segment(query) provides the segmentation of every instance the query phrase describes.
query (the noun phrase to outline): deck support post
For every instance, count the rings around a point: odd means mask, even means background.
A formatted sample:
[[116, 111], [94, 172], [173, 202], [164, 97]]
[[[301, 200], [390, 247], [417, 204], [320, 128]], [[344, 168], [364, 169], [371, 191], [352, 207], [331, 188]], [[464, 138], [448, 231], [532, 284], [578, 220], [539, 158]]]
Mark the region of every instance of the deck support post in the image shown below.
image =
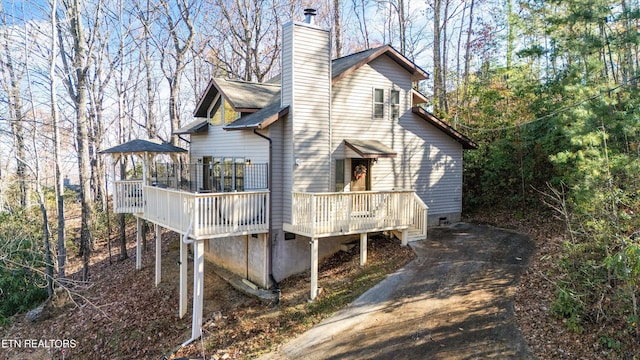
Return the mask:
[[136, 217], [136, 270], [140, 270], [142, 268], [141, 253], [142, 249], [141, 245], [142, 231], [142, 222], [140, 218], [141, 217]]
[[192, 339], [198, 339], [202, 334], [203, 303], [204, 271], [204, 241], [195, 241], [193, 246], [194, 258], [193, 279], [194, 277], [193, 290]]
[[367, 233], [361, 233], [360, 236], [360, 266], [364, 266], [366, 264], [367, 260]]
[[401, 241], [401, 246], [407, 246], [408, 244], [408, 238], [409, 232], [406, 228], [402, 230]]
[[157, 287], [161, 281], [161, 228], [158, 224], [154, 224], [155, 230], [156, 249], [155, 264], [155, 286]]
[[311, 285], [310, 294], [310, 300], [314, 300], [318, 294], [318, 238], [312, 238], [310, 242], [311, 248], [311, 270], [310, 287]]
[[180, 259], [179, 263], [180, 269], [179, 299], [179, 317], [182, 319], [186, 313], [187, 309], [187, 273], [188, 275], [187, 262], [188, 245], [181, 240], [180, 243]]

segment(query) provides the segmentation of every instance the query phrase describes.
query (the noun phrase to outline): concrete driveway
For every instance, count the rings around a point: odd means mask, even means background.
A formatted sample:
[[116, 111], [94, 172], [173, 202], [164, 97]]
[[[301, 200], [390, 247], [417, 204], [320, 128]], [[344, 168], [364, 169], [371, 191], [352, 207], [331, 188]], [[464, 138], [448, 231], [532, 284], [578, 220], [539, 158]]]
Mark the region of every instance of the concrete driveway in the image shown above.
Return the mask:
[[428, 240], [410, 244], [418, 256], [415, 260], [365, 293], [352, 304], [262, 359], [488, 359], [533, 359], [515, 322], [512, 301], [520, 275], [535, 251], [534, 245], [527, 235], [492, 227], [460, 223], [447, 227], [429, 229]]

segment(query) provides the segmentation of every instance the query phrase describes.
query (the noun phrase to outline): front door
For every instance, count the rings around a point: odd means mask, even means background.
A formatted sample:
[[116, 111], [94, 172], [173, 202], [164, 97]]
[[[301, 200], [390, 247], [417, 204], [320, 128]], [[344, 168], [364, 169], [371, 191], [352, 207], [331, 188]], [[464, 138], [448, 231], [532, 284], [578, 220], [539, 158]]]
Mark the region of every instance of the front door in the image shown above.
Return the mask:
[[351, 174], [350, 191], [367, 191], [371, 189], [369, 172], [370, 170], [370, 163], [369, 159], [365, 159], [351, 158]]

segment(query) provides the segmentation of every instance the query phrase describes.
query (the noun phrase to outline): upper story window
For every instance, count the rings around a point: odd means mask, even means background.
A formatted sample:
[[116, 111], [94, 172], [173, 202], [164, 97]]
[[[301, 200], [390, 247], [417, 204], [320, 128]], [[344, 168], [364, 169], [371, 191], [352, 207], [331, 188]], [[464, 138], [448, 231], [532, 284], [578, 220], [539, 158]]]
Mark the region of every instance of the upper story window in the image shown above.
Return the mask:
[[391, 119], [396, 119], [399, 117], [400, 111], [400, 92], [397, 90], [391, 90], [390, 93], [390, 97], [389, 101], [390, 105], [390, 115]]
[[[213, 108], [214, 112], [210, 117], [209, 121], [211, 125], [217, 125], [228, 124], [238, 119], [240, 115], [239, 113], [235, 111], [229, 102], [220, 97]], [[221, 102], [225, 106], [220, 106]]]
[[384, 89], [379, 89], [375, 88], [373, 94], [373, 117], [376, 118], [383, 118], [384, 116]]

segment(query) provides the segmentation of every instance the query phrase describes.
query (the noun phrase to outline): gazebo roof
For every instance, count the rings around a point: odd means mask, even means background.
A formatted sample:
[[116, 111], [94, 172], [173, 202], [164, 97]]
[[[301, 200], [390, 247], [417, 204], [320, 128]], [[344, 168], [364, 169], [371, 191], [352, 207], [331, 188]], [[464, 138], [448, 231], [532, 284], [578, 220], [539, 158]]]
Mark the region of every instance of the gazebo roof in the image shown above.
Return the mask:
[[150, 140], [135, 139], [119, 145], [100, 151], [99, 154], [122, 154], [150, 153], [182, 153], [188, 151], [184, 149], [167, 143]]

